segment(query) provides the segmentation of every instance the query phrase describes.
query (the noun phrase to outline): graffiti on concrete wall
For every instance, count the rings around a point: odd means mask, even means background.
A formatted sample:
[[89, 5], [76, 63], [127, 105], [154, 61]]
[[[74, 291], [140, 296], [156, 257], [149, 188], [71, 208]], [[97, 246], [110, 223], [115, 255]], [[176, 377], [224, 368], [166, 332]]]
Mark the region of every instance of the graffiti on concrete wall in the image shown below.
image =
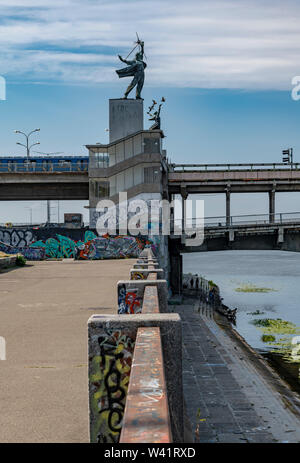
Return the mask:
[[0, 229], [0, 241], [8, 245], [15, 247], [22, 248], [30, 245], [34, 240], [34, 238], [33, 231], [29, 229], [19, 229], [10, 228], [6, 229]]
[[146, 273], [138, 272], [133, 272], [131, 275], [131, 280], [142, 280], [147, 279], [147, 275]]
[[141, 313], [142, 309], [143, 292], [143, 288], [132, 288], [126, 287], [126, 284], [120, 283], [118, 286], [118, 314], [132, 314]]
[[0, 241], [6, 245], [14, 248], [13, 253], [22, 253], [29, 260], [37, 260], [45, 258], [70, 258], [83, 259], [87, 260], [138, 257], [139, 253], [143, 250], [145, 246], [155, 246], [152, 241], [139, 237], [121, 236], [111, 237], [107, 235], [100, 237], [90, 230], [73, 230], [59, 229], [60, 233], [55, 233], [53, 229], [41, 228], [35, 230], [31, 229], [3, 229], [0, 229]]
[[41, 260], [45, 259], [45, 249], [40, 247], [34, 248], [27, 247], [21, 248], [16, 247], [8, 245], [0, 241], [0, 251], [5, 253], [8, 254], [16, 254], [20, 253], [28, 260]]
[[135, 341], [134, 340], [134, 335], [125, 335], [119, 330], [115, 331], [109, 330], [106, 333], [98, 337], [99, 355], [95, 356], [91, 359], [90, 382], [92, 387], [91, 410], [94, 425], [91, 431], [91, 438], [92, 442], [105, 443], [117, 443], [120, 436], [131, 367]]
[[79, 247], [79, 252], [76, 257], [79, 259], [96, 259], [115, 258], [138, 257], [139, 253], [143, 249], [145, 245], [143, 241], [135, 237], [122, 236], [112, 237], [107, 237], [97, 237], [91, 240], [85, 241], [85, 243]]
[[29, 246], [32, 247], [41, 247], [45, 249], [45, 253], [46, 257], [51, 258], [74, 258], [76, 255], [76, 250], [78, 246], [83, 243], [73, 241], [72, 239], [62, 235], [57, 234], [56, 238], [49, 238], [44, 242], [41, 240], [34, 243]]

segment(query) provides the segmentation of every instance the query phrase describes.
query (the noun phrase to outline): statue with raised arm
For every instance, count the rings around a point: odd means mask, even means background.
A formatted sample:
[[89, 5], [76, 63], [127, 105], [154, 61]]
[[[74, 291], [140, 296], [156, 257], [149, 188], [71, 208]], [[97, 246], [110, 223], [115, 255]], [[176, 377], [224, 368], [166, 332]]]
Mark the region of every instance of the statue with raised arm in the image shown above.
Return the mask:
[[140, 49], [136, 54], [134, 60], [126, 60], [131, 53], [130, 52], [126, 59], [123, 59], [121, 55], [118, 55], [119, 59], [123, 62], [128, 65], [128, 66], [119, 70], [116, 70], [116, 72], [120, 78], [133, 76], [133, 79], [126, 90], [124, 95], [124, 99], [127, 99], [128, 95], [133, 89], [136, 85], [136, 99], [141, 99], [141, 91], [143, 87], [144, 81], [144, 70], [147, 65], [143, 60], [144, 56], [144, 42], [137, 38], [136, 47], [132, 51], [139, 45]]

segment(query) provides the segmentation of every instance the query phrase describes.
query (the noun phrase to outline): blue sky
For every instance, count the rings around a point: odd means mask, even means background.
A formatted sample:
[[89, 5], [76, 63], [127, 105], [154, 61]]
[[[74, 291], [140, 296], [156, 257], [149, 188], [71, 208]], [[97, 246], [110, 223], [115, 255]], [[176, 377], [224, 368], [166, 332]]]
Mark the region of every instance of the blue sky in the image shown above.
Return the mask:
[[[168, 156], [175, 162], [280, 162], [282, 148], [294, 146], [295, 159], [300, 161], [300, 142], [299, 138], [300, 102], [291, 99], [291, 79], [300, 73], [300, 1], [238, 0], [187, 0], [183, 3], [178, 0], [151, 1], [47, 0], [0, 0], [0, 75], [5, 77], [7, 85], [7, 100], [0, 102], [1, 126], [0, 155], [22, 154], [22, 150], [15, 143], [21, 140], [13, 133], [14, 129], [27, 131], [40, 126], [41, 131], [34, 140], [41, 142], [39, 149], [46, 152], [62, 151], [66, 154], [80, 154], [86, 152], [83, 144], [107, 141], [105, 129], [108, 125], [108, 99], [121, 96], [128, 82], [117, 78], [115, 71], [119, 66], [117, 54], [127, 55], [133, 45], [136, 30], [144, 40], [148, 64], [143, 95], [146, 110], [152, 99], [165, 96], [166, 103], [162, 111], [162, 123]], [[245, 213], [266, 212], [267, 195], [251, 196], [233, 195], [233, 214]], [[28, 220], [30, 204], [0, 202], [0, 222]], [[224, 197], [206, 196], [206, 215], [224, 215]], [[298, 195], [277, 195], [277, 210], [298, 210]], [[35, 205], [33, 213], [34, 220], [43, 220], [45, 212], [44, 202]], [[81, 208], [85, 201], [77, 204], [61, 204], [61, 212]]]

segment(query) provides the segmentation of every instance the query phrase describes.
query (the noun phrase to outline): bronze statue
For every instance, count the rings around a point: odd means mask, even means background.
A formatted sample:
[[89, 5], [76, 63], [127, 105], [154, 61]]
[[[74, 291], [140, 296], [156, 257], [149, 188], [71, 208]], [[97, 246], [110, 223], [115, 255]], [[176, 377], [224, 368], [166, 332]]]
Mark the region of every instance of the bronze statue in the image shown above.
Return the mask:
[[152, 100], [152, 104], [149, 108], [147, 113], [150, 117], [149, 119], [150, 121], [154, 121], [154, 124], [151, 126], [149, 130], [154, 130], [161, 129], [161, 121], [160, 114], [162, 105], [165, 101], [165, 99], [166, 98], [162, 97], [161, 102], [159, 106], [157, 111], [156, 111], [152, 114], [153, 109], [154, 109], [157, 104], [158, 103], [154, 100]]
[[[118, 56], [120, 60], [128, 65], [128, 66], [119, 70], [116, 70], [116, 72], [120, 78], [133, 76], [134, 77], [124, 94], [124, 99], [127, 99], [128, 95], [133, 89], [136, 85], [136, 99], [141, 99], [141, 91], [143, 87], [144, 81], [144, 70], [147, 66], [143, 59], [145, 54], [144, 51], [144, 42], [140, 40], [137, 35], [137, 40], [136, 45], [132, 51], [129, 54], [125, 60], [119, 54]], [[139, 51], [135, 56], [135, 60], [127, 60], [128, 57], [137, 46], [141, 47]]]

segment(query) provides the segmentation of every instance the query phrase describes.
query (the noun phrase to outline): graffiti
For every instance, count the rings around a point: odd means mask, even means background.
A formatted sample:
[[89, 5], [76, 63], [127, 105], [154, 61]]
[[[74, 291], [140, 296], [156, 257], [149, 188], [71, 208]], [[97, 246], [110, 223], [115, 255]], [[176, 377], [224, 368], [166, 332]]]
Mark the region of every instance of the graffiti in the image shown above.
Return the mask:
[[143, 295], [142, 293], [142, 289], [130, 288], [126, 288], [126, 284], [119, 284], [118, 287], [118, 314], [132, 314], [141, 313], [142, 309], [142, 299]]
[[135, 272], [131, 274], [131, 280], [142, 280], [146, 279], [146, 274], [139, 272]]
[[[57, 229], [41, 227], [36, 229], [8, 229], [4, 228], [0, 229], [0, 241], [5, 245], [13, 247], [13, 253], [22, 253], [29, 260], [41, 260], [45, 258], [71, 258], [88, 260], [105, 259], [136, 258], [146, 246], [156, 247], [153, 242], [148, 240], [144, 237], [119, 236], [113, 237], [106, 235], [100, 237], [90, 230], [68, 230], [61, 228]], [[58, 229], [60, 233], [55, 233]]]
[[127, 313], [126, 302], [126, 288], [125, 284], [120, 284], [118, 287], [118, 312], [119, 314], [123, 314]]
[[5, 253], [8, 254], [21, 254], [28, 260], [41, 260], [45, 259], [45, 249], [40, 247], [35, 248], [27, 247], [20, 248], [8, 245], [4, 243], [0, 242], [0, 251]]
[[92, 433], [92, 441], [100, 443], [117, 443], [120, 436], [127, 392], [134, 348], [135, 341], [133, 336], [122, 335], [120, 330], [114, 331], [110, 330], [98, 337], [99, 355], [92, 358], [92, 372], [89, 379], [94, 387], [94, 392], [92, 396], [91, 410], [95, 418], [95, 424]]
[[0, 229], [0, 241], [8, 245], [15, 247], [22, 248], [30, 245], [34, 240], [33, 232], [31, 230], [25, 229], [26, 230], [18, 229]]
[[65, 236], [57, 234], [56, 238], [49, 238], [44, 242], [41, 240], [31, 244], [31, 247], [45, 247], [45, 252], [47, 258], [71, 258], [87, 260], [109, 259], [118, 258], [138, 257], [140, 250], [144, 248], [144, 243], [134, 237], [97, 237], [92, 231], [85, 231], [84, 241], [75, 241]]
[[142, 249], [144, 249], [144, 242], [135, 237], [122, 236], [112, 237], [104, 236], [102, 237], [96, 237], [84, 243], [79, 247], [79, 251], [76, 258], [79, 259], [89, 259], [93, 260], [98, 259], [111, 259], [115, 258], [118, 259], [123, 258], [138, 257]]
[[56, 235], [58, 239], [52, 238], [47, 239], [45, 243], [41, 240], [31, 244], [31, 248], [37, 247], [41, 247], [45, 249], [46, 257], [51, 258], [74, 258], [76, 253], [75, 252], [76, 246], [75, 242], [71, 239], [65, 236], [60, 235]]

